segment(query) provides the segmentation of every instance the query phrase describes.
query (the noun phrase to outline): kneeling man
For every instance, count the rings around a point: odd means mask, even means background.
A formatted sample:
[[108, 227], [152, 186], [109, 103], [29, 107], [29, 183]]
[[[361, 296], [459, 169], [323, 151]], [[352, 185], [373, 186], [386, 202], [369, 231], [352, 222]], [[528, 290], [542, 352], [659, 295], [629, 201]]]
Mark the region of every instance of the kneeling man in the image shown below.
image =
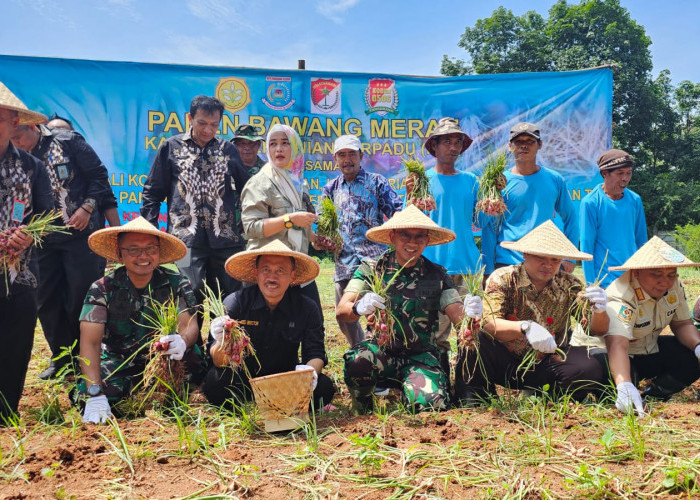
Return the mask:
[[[314, 259], [305, 254], [291, 250], [278, 239], [257, 249], [241, 252], [229, 258], [225, 265], [226, 272], [237, 280], [254, 284], [231, 294], [223, 300], [228, 315], [214, 319], [211, 324], [208, 343], [210, 355], [214, 365], [207, 374], [203, 390], [209, 402], [217, 406], [238, 404], [254, 399], [246, 372], [253, 378], [299, 369], [313, 369], [315, 374], [314, 379], [313, 404], [317, 410], [331, 403], [335, 388], [330, 378], [321, 371], [327, 363], [324, 342], [323, 316], [316, 303], [304, 295], [297, 285], [314, 280], [321, 270]], [[245, 328], [256, 354], [245, 358], [246, 371], [241, 367], [234, 371], [228, 366], [230, 361], [221, 348], [225, 322], [230, 316]], [[299, 357], [300, 347], [301, 351], [301, 365]]]

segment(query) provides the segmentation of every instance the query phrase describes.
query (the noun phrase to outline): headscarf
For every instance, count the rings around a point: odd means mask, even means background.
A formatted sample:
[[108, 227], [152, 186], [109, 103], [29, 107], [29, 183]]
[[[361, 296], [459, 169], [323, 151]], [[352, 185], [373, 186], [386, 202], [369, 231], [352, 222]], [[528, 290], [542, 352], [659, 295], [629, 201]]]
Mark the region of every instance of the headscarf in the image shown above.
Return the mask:
[[267, 143], [269, 149], [271, 135], [276, 132], [283, 132], [287, 137], [291, 146], [291, 155], [289, 163], [285, 166], [280, 168], [270, 162], [275, 168], [284, 172], [293, 186], [299, 194], [300, 199], [303, 193], [304, 171], [304, 165], [303, 146], [299, 134], [292, 128], [283, 124], [275, 124], [268, 132], [266, 144]]

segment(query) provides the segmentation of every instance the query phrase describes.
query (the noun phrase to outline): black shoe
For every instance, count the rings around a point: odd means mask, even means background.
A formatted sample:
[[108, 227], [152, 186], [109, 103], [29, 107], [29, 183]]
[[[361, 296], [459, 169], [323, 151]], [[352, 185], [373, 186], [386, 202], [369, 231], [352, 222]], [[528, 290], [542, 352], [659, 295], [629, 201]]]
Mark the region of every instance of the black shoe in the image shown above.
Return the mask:
[[49, 367], [40, 374], [39, 375], [39, 379], [44, 380], [56, 379], [59, 375], [69, 375], [76, 371], [74, 366], [72, 370], [63, 368], [71, 364], [67, 361], [57, 361], [51, 360]]
[[482, 392], [471, 389], [463, 389], [459, 394], [455, 393], [454, 404], [454, 408], [475, 408], [484, 405], [485, 401], [485, 396]]

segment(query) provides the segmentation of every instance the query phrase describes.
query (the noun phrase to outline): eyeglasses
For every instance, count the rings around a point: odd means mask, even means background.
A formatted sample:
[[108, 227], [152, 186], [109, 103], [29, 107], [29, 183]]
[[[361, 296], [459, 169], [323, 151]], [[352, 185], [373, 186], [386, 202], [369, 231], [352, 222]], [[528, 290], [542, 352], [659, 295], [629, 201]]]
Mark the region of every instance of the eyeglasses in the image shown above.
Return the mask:
[[138, 257], [144, 253], [150, 256], [158, 254], [160, 247], [153, 245], [154, 246], [140, 247], [120, 247], [121, 251], [126, 253], [129, 257]]
[[403, 231], [395, 231], [395, 233], [399, 239], [403, 242], [407, 243], [412, 241], [418, 244], [426, 243], [429, 239], [429, 234], [420, 234], [414, 235], [407, 233]]

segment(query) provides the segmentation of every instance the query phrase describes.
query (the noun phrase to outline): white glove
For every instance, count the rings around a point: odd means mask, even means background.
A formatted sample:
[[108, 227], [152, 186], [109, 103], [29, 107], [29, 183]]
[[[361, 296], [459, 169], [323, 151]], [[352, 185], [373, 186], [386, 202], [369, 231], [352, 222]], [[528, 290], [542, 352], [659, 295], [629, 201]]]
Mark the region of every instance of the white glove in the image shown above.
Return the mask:
[[700, 344], [699, 344], [695, 347], [694, 352], [697, 359], [700, 360]]
[[463, 305], [466, 316], [472, 318], [480, 318], [483, 314], [483, 303], [481, 297], [467, 294], [464, 299]]
[[377, 294], [372, 292], [368, 292], [361, 298], [356, 302], [355, 309], [359, 315], [364, 316], [374, 313], [376, 309], [385, 309], [385, 299]]
[[183, 338], [178, 334], [170, 334], [172, 335], [163, 336], [158, 340], [161, 342], [168, 342], [168, 350], [163, 352], [163, 355], [170, 355], [170, 359], [175, 360], [181, 360], [183, 357], [187, 347], [185, 342]]
[[607, 296], [605, 290], [598, 286], [590, 286], [585, 289], [583, 296], [587, 298], [592, 305], [593, 311], [600, 313], [606, 311], [607, 301]]
[[311, 366], [304, 364], [299, 364], [301, 365], [296, 365], [295, 370], [295, 371], [299, 371], [312, 370], [313, 372], [312, 387], [312, 391], [316, 389], [318, 381], [318, 375], [315, 369]]
[[105, 423], [112, 415], [109, 403], [106, 396], [104, 394], [92, 397], [87, 399], [83, 415], [83, 423], [94, 423], [96, 424]]
[[623, 382], [617, 385], [617, 397], [615, 405], [616, 405], [617, 409], [625, 413], [629, 413], [635, 409], [639, 417], [643, 417], [645, 414], [642, 400], [639, 392], [633, 383], [629, 382]]
[[543, 353], [554, 353], [557, 347], [554, 337], [548, 330], [539, 324], [532, 321], [528, 330], [526, 333], [526, 337], [533, 349]]
[[210, 324], [210, 333], [213, 338], [217, 343], [221, 343], [223, 341], [224, 331], [224, 326], [226, 321], [230, 319], [228, 315], [223, 315], [225, 316], [218, 317], [212, 320]]

